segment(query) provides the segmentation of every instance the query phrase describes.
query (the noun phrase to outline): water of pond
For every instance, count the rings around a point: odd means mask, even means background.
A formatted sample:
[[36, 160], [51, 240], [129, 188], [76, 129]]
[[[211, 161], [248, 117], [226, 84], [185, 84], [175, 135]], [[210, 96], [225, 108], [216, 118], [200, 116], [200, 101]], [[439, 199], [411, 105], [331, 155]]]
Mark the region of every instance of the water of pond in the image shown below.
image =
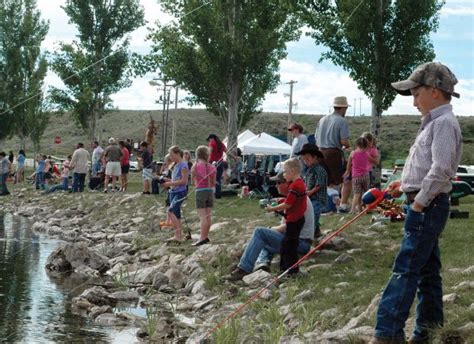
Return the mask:
[[113, 329], [95, 326], [91, 320], [72, 313], [71, 300], [89, 286], [82, 281], [74, 280], [68, 277], [54, 280], [47, 275], [44, 267], [47, 258], [57, 245], [59, 241], [43, 235], [34, 234], [30, 228], [31, 223], [25, 218], [0, 213], [0, 342], [47, 343], [63, 343], [67, 342], [82, 343], [132, 343], [137, 341], [135, 336], [136, 328]]

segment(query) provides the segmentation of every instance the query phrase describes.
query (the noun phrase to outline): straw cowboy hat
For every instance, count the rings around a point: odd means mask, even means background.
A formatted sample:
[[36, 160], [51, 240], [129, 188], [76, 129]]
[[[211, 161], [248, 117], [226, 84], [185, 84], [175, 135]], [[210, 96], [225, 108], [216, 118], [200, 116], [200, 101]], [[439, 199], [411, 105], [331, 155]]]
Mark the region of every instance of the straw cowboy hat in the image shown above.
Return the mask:
[[346, 97], [344, 96], [337, 96], [339, 97], [335, 97], [334, 100], [333, 106], [336, 107], [340, 107], [345, 108], [350, 107], [350, 105], [349, 105]]

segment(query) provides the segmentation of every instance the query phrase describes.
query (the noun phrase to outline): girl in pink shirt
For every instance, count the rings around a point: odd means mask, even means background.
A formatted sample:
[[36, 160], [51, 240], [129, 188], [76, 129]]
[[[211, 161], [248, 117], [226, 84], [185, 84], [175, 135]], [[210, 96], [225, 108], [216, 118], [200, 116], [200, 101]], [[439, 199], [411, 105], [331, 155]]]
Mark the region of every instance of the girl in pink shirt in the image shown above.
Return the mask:
[[365, 132], [360, 136], [364, 138], [368, 141], [368, 149], [367, 151], [369, 155], [369, 161], [371, 165], [371, 168], [369, 172], [370, 178], [370, 186], [374, 184], [374, 177], [372, 171], [374, 166], [377, 166], [379, 163], [379, 154], [378, 150], [376, 146], [377, 145], [377, 141], [375, 137], [369, 132]]
[[196, 206], [199, 218], [200, 218], [200, 239], [192, 246], [198, 246], [209, 243], [209, 240], [208, 236], [211, 225], [211, 214], [214, 201], [214, 192], [216, 184], [216, 169], [213, 165], [209, 163], [209, 158], [210, 152], [208, 147], [204, 146], [199, 146], [196, 150], [196, 162], [192, 168], [192, 177], [196, 190]]
[[362, 194], [369, 189], [370, 179], [369, 173], [372, 167], [372, 165], [369, 159], [369, 155], [368, 151], [369, 145], [367, 139], [361, 137], [356, 140], [355, 146], [357, 148], [350, 154], [347, 165], [347, 169], [344, 176], [349, 175], [352, 171], [352, 185], [354, 193], [352, 203], [351, 213], [356, 213], [361, 210], [362, 202]]

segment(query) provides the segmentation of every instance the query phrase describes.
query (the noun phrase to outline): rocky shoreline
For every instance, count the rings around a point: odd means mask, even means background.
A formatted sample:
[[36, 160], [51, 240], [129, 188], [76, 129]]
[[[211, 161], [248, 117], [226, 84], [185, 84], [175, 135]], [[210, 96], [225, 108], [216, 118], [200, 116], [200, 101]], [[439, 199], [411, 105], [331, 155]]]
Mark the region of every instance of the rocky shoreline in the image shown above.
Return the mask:
[[[76, 196], [58, 194], [46, 198], [22, 188], [18, 194], [2, 204], [3, 212], [26, 217], [32, 220], [32, 230], [57, 238], [62, 241], [50, 256], [45, 267], [52, 278], [79, 278], [85, 290], [72, 300], [74, 312], [90, 318], [100, 326], [138, 326], [137, 339], [161, 342], [197, 343], [203, 341], [211, 329], [240, 305], [238, 295], [252, 295], [270, 279], [271, 275], [263, 271], [258, 271], [245, 277], [243, 282], [238, 284], [226, 284], [222, 293], [216, 294], [207, 287], [209, 278], [216, 278], [222, 283], [216, 271], [210, 273], [207, 267], [215, 266], [218, 271], [222, 255], [235, 259], [240, 255], [251, 231], [249, 230], [232, 244], [214, 243], [187, 251], [178, 245], [166, 245], [162, 239], [166, 233], [160, 232], [154, 227], [158, 220], [165, 217], [165, 208], [156, 203], [145, 210], [140, 207], [141, 194], [112, 195], [105, 198], [99, 194], [87, 194]], [[369, 339], [373, 332], [373, 327], [364, 325], [368, 319], [374, 316], [380, 295], [377, 295], [359, 315], [354, 317], [342, 328], [332, 331], [313, 330], [300, 336], [281, 337], [280, 343], [316, 342], [321, 343], [342, 343], [348, 338]], [[302, 290], [289, 300], [286, 282], [260, 295], [265, 301], [275, 298], [279, 313], [289, 329], [295, 329], [300, 325], [290, 307], [294, 302], [301, 303], [314, 297], [314, 291]], [[306, 272], [315, 269], [330, 269], [333, 264], [345, 264], [361, 249], [353, 247], [342, 237], [320, 254], [335, 256], [331, 264], [317, 264], [306, 267]], [[248, 307], [239, 317], [246, 322], [259, 315]], [[242, 343], [262, 342], [258, 334], [252, 336], [241, 333]], [[337, 315], [337, 308], [324, 310], [321, 316], [329, 317]], [[455, 302], [457, 296], [456, 292], [445, 296], [445, 302]], [[459, 285], [460, 290], [474, 288], [474, 281]], [[213, 230], [218, 231], [220, 227], [230, 226], [228, 221], [214, 224]], [[334, 286], [336, 291], [344, 289], [346, 281]], [[474, 331], [474, 323], [470, 322], [465, 326], [467, 331]], [[103, 207], [103, 203], [111, 200], [114, 204]], [[247, 228], [251, 229], [256, 224], [246, 223]], [[119, 311], [123, 308], [136, 311]]]

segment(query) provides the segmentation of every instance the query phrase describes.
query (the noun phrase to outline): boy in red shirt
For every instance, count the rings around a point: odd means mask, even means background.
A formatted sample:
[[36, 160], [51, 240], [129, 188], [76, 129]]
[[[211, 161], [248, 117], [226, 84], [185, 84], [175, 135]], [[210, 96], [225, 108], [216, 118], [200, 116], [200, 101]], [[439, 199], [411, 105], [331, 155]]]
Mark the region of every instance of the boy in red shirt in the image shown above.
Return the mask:
[[[282, 240], [280, 252], [281, 257], [280, 264], [280, 271], [285, 271], [298, 261], [298, 254], [297, 249], [299, 241], [299, 236], [305, 222], [304, 215], [307, 205], [306, 186], [300, 175], [301, 173], [301, 165], [299, 159], [293, 158], [284, 162], [284, 176], [287, 181], [291, 181], [288, 191], [288, 194], [284, 202], [274, 207], [270, 206], [266, 208], [266, 212], [285, 211], [286, 227], [285, 235]], [[289, 274], [295, 274], [299, 272], [299, 266], [289, 270]]]

